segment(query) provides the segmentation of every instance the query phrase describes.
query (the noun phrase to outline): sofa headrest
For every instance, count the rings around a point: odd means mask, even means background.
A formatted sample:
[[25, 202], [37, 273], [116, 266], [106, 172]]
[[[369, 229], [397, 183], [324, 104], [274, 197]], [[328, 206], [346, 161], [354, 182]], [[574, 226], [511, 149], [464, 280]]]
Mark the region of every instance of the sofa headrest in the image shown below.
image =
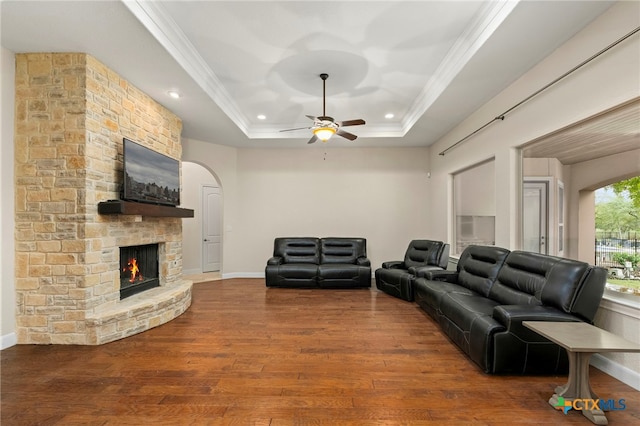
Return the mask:
[[423, 240], [412, 240], [405, 254], [404, 261], [406, 268], [425, 266], [438, 266], [446, 268], [448, 262], [449, 250], [449, 245], [441, 241]]
[[491, 298], [504, 304], [523, 304], [552, 306], [566, 313], [573, 313], [573, 306], [578, 290], [590, 270], [590, 266], [584, 262], [524, 251], [514, 251], [509, 254], [490, 293]]
[[490, 292], [490, 298], [504, 304], [540, 305], [542, 291], [547, 281], [547, 276], [552, 267], [557, 263], [557, 259], [546, 255], [519, 251], [514, 251], [509, 254], [506, 259]]
[[283, 258], [285, 263], [303, 263], [318, 264], [320, 259], [319, 252], [320, 242], [319, 238], [311, 237], [282, 237], [274, 239], [274, 256], [281, 257]]
[[506, 258], [510, 251], [500, 247], [471, 245], [466, 248], [461, 255], [457, 265], [458, 277], [458, 282], [462, 285], [486, 297], [502, 266]]
[[323, 264], [333, 263], [350, 264], [355, 264], [358, 257], [366, 257], [366, 239], [361, 238], [329, 237], [320, 239], [320, 263]]

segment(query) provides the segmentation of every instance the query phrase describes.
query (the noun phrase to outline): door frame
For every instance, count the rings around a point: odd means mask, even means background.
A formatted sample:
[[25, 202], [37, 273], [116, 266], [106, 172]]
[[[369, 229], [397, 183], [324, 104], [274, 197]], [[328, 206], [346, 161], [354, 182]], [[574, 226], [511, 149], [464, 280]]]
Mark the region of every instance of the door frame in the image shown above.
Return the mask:
[[524, 232], [525, 211], [524, 202], [525, 185], [530, 184], [542, 184], [545, 188], [545, 200], [544, 200], [546, 208], [541, 213], [544, 217], [544, 225], [543, 229], [544, 233], [544, 250], [543, 254], [550, 254], [554, 253], [555, 247], [553, 240], [553, 234], [551, 224], [551, 214], [554, 210], [554, 205], [553, 198], [554, 188], [552, 185], [554, 178], [550, 177], [533, 176], [531, 177], [523, 177], [522, 182], [522, 194], [521, 198], [522, 208], [521, 230], [522, 248], [524, 250], [525, 239]]

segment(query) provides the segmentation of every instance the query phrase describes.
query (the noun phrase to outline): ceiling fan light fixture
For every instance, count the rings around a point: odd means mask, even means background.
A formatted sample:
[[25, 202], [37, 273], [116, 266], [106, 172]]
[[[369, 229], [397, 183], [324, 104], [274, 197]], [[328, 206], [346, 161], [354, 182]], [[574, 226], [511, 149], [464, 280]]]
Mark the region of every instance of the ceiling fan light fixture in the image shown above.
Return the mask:
[[331, 127], [320, 127], [318, 128], [313, 130], [314, 135], [316, 135], [322, 142], [326, 142], [327, 141], [336, 133], [336, 129], [335, 129]]
[[349, 120], [336, 122], [332, 117], [326, 115], [326, 81], [328, 77], [328, 74], [324, 73], [319, 75], [323, 82], [323, 94], [322, 98], [323, 104], [323, 112], [321, 116], [315, 116], [307, 115], [305, 116], [313, 121], [313, 126], [299, 128], [280, 130], [281, 132], [288, 131], [306, 129], [311, 129], [313, 134], [312, 138], [306, 143], [310, 144], [314, 143], [318, 140], [326, 142], [335, 134], [341, 137], [352, 141], [356, 139], [357, 136], [341, 129], [341, 127], [349, 126], [364, 125], [365, 121], [362, 119]]

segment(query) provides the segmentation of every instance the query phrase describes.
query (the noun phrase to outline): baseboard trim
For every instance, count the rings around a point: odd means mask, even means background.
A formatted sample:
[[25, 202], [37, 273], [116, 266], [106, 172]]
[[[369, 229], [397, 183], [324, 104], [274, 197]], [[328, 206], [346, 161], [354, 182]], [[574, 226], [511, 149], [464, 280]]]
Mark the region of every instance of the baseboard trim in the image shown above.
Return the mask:
[[13, 346], [17, 344], [17, 335], [13, 332], [6, 335], [1, 336], [0, 341], [0, 350], [3, 350]]
[[235, 273], [223, 273], [222, 276], [223, 279], [242, 278], [265, 278], [265, 276], [264, 272], [239, 272]]
[[637, 390], [640, 391], [640, 373], [632, 370], [600, 354], [594, 354], [591, 358], [590, 364], [620, 381]]
[[[240, 272], [238, 273], [226, 273], [222, 274], [222, 278], [224, 279], [239, 278], [265, 278], [265, 273], [263, 272]], [[373, 272], [371, 277], [373, 281], [375, 279], [375, 275]]]

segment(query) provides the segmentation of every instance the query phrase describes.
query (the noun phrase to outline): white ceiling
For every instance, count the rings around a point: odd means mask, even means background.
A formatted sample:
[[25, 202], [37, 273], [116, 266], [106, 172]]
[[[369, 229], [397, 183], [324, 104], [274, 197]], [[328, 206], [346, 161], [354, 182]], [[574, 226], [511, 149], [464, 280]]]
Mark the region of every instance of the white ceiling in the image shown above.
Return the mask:
[[[184, 137], [239, 147], [305, 147], [311, 131], [278, 132], [283, 129], [311, 125], [305, 115], [322, 115], [322, 83], [318, 74], [328, 72], [326, 113], [339, 121], [363, 118], [368, 124], [346, 129], [360, 137], [354, 142], [335, 137], [329, 142], [341, 146], [429, 146], [612, 5], [611, 1], [242, 1], [2, 1], [1, 6], [1, 45], [15, 52], [88, 52], [182, 118]], [[169, 89], [182, 93], [177, 101], [168, 96]], [[386, 113], [394, 113], [394, 119], [385, 119]], [[257, 119], [258, 114], [265, 114], [266, 120]]]

